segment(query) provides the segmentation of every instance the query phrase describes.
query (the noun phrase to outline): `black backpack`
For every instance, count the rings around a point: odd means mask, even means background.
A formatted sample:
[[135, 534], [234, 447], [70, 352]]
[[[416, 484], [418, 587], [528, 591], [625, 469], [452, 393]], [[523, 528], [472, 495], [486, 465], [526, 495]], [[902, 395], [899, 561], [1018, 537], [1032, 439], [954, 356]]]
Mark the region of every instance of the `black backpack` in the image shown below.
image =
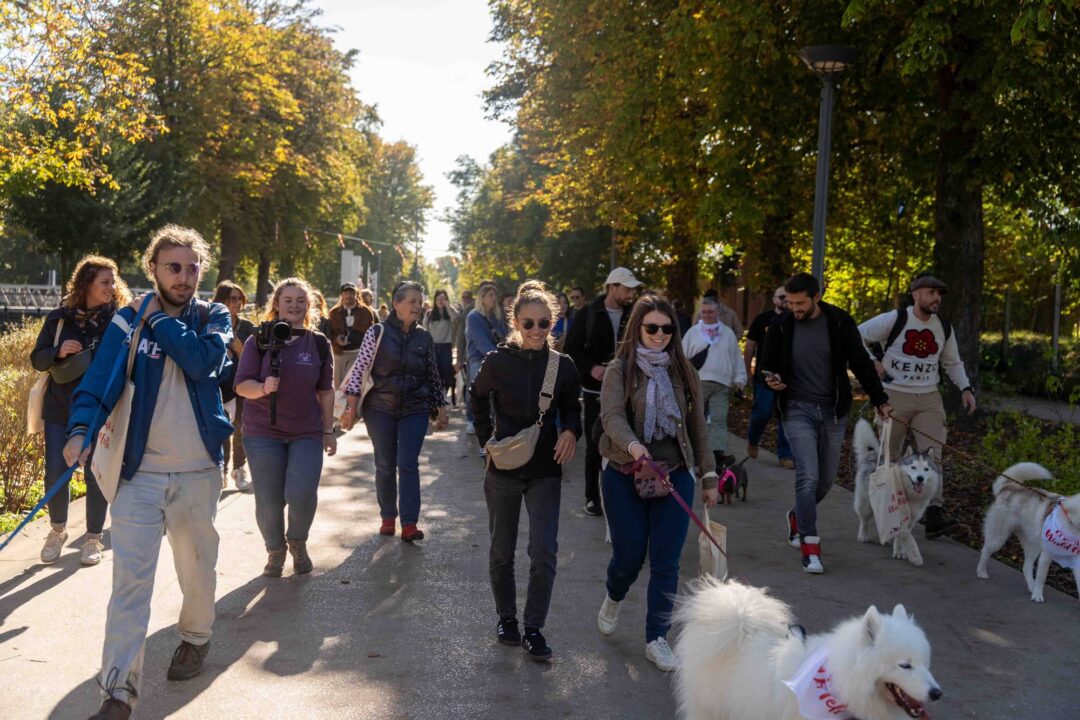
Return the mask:
[[[897, 317], [891, 329], [884, 345], [877, 343], [871, 343], [870, 348], [875, 358], [880, 362], [884, 357], [885, 351], [895, 342], [900, 335], [907, 322], [907, 314], [908, 310], [906, 306], [897, 309]], [[951, 324], [943, 317], [939, 315], [940, 322], [941, 321], [946, 342], [950, 339], [952, 332]]]

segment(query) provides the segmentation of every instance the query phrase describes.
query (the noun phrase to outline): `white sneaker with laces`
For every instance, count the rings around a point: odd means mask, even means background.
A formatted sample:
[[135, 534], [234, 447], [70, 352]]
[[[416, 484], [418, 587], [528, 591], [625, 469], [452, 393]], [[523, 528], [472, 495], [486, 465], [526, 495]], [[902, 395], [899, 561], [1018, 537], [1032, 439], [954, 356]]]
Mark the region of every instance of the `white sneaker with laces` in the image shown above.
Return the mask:
[[616, 630], [620, 607], [620, 603], [613, 600], [605, 594], [605, 599], [600, 609], [598, 616], [598, 628], [601, 634], [608, 636], [612, 635]]
[[466, 433], [475, 435], [476, 433], [474, 423], [470, 422], [467, 422], [466, 429]]
[[64, 545], [68, 538], [68, 534], [64, 526], [55, 526], [50, 530], [40, 554], [41, 563], [52, 564], [58, 561]]
[[233, 479], [237, 489], [241, 492], [246, 493], [250, 493], [252, 490], [252, 483], [247, 477], [247, 470], [245, 465], [239, 468], [235, 468], [232, 472]]
[[653, 663], [659, 669], [665, 672], [670, 672], [676, 669], [678, 663], [676, 658], [665, 638], [660, 637], [646, 644], [646, 658]]
[[104, 547], [101, 541], [101, 535], [89, 534], [81, 550], [80, 564], [84, 566], [93, 566], [101, 563]]

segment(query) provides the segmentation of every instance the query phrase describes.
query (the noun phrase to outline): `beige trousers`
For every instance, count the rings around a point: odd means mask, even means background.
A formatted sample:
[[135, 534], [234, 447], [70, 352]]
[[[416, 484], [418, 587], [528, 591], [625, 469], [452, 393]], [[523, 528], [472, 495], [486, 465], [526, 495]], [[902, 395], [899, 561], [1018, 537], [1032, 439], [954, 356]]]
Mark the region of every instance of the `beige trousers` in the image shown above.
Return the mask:
[[[898, 459], [909, 436], [913, 438], [915, 448], [920, 451], [925, 451], [932, 447], [936, 449], [940, 461], [941, 452], [947, 440], [946, 417], [940, 392], [936, 389], [920, 393], [908, 393], [893, 389], [889, 389], [889, 404], [892, 409], [894, 418], [899, 421], [894, 426], [889, 449], [892, 458]], [[943, 503], [943, 482], [929, 504], [940, 507]]]

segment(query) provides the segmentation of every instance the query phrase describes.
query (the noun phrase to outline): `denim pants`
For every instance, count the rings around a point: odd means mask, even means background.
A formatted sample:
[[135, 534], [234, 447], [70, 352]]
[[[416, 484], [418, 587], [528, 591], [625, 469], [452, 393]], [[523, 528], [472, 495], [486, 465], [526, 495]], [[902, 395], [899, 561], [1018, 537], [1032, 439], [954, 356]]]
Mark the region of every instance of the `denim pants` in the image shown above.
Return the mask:
[[585, 493], [586, 501], [600, 502], [600, 480], [602, 461], [599, 451], [598, 444], [593, 438], [593, 428], [601, 412], [600, 394], [583, 392], [584, 423], [583, 430], [586, 442], [585, 464]]
[[398, 418], [389, 413], [376, 410], [366, 410], [364, 414], [365, 423], [374, 448], [376, 489], [381, 519], [392, 520], [399, 516], [398, 497], [400, 493], [400, 522], [403, 526], [417, 523], [421, 505], [418, 457], [424, 441], [429, 419], [425, 412]]
[[[44, 484], [46, 492], [53, 487], [68, 468], [63, 456], [63, 450], [67, 441], [65, 425], [45, 422], [44, 431], [45, 453], [45, 469]], [[108, 504], [96, 482], [89, 461], [82, 470], [87, 490], [86, 499], [86, 512], [87, 534], [102, 534], [107, 512]], [[48, 503], [50, 522], [56, 525], [65, 525], [68, 520], [68, 511], [70, 500], [70, 487], [57, 492]]]
[[[317, 509], [317, 494], [323, 462], [323, 450], [321, 439], [302, 437], [286, 440], [273, 437], [244, 437], [254, 491], [256, 520], [267, 550], [277, 550], [286, 546], [286, 539], [306, 542]], [[288, 506], [288, 522], [286, 527], [285, 510]]]
[[221, 486], [221, 470], [215, 467], [211, 469], [177, 473], [136, 473], [131, 480], [121, 480], [112, 507], [113, 586], [108, 606], [101, 676], [102, 687], [115, 698], [132, 705], [140, 690], [146, 636], [163, 529], [172, 549], [176, 573], [183, 600], [177, 627], [181, 639], [195, 645], [203, 645], [209, 641], [215, 616], [216, 565], [219, 539], [214, 523]]
[[[632, 475], [621, 473], [610, 462], [602, 477], [604, 504], [611, 535], [613, 554], [607, 570], [607, 592], [613, 601], [622, 601], [637, 578], [648, 553], [650, 569], [647, 597], [646, 642], [665, 636], [670, 628], [673, 600], [678, 590], [680, 557], [688, 533], [689, 517], [672, 496], [645, 500], [637, 496]], [[671, 473], [670, 478], [676, 489], [686, 502], [692, 505], [695, 481], [688, 469], [680, 468]]]
[[748, 434], [748, 444], [755, 446], [759, 445], [760, 439], [771, 418], [775, 415], [777, 416], [777, 454], [780, 459], [792, 458], [792, 453], [783, 424], [775, 408], [775, 392], [763, 382], [755, 382], [752, 408]]
[[847, 419], [835, 417], [833, 408], [805, 402], [793, 401], [788, 404], [783, 420], [794, 456], [796, 480], [795, 505], [799, 535], [804, 536], [818, 536], [816, 521], [816, 505], [826, 497], [835, 479], [839, 466]]
[[517, 618], [516, 591], [514, 565], [521, 505], [524, 498], [528, 517], [529, 535], [527, 551], [530, 561], [528, 589], [523, 621], [526, 628], [543, 628], [547, 616], [555, 579], [558, 545], [557, 541], [561, 488], [561, 477], [526, 479], [490, 472], [485, 476], [484, 491], [488, 509], [490, 538], [489, 575], [499, 619]]
[[724, 384], [703, 380], [701, 383], [702, 399], [708, 420], [708, 436], [711, 450], [715, 452], [724, 452], [726, 448], [727, 438], [728, 415], [730, 402], [730, 388]]

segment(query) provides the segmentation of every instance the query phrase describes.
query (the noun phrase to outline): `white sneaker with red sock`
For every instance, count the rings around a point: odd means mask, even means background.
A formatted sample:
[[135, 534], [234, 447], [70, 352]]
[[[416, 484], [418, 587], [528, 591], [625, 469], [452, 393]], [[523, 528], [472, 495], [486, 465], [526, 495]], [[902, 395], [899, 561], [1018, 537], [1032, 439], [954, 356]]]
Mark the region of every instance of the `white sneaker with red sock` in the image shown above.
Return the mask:
[[801, 544], [803, 571], [808, 573], [815, 574], [822, 574], [824, 570], [821, 560], [820, 539], [818, 536], [803, 536]]

